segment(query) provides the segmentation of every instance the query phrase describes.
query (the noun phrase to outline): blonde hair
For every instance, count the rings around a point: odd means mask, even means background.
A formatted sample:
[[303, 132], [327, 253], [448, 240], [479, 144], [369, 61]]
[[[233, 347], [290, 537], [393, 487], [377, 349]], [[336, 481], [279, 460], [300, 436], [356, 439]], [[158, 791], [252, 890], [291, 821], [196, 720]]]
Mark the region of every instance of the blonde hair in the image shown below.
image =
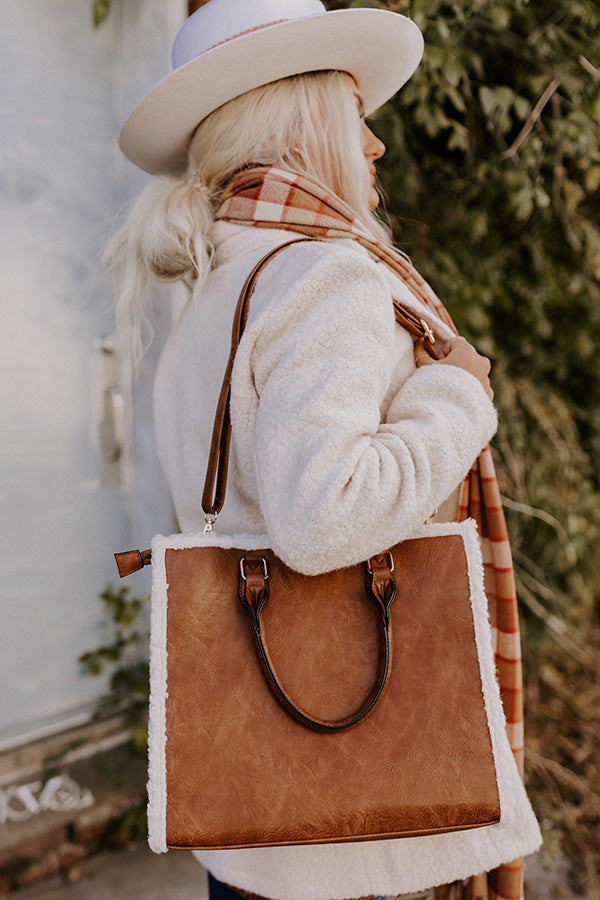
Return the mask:
[[341, 71], [303, 73], [259, 87], [224, 104], [199, 124], [189, 146], [187, 171], [180, 178], [160, 177], [150, 184], [135, 201], [127, 219], [110, 242], [106, 255], [115, 268], [117, 322], [120, 332], [128, 334], [134, 356], [138, 360], [142, 352], [143, 293], [149, 278], [173, 282], [191, 272], [201, 283], [211, 267], [212, 249], [208, 236], [223, 188], [237, 171], [248, 165], [273, 165], [315, 177], [347, 203], [360, 221], [379, 239], [389, 244], [389, 234], [368, 207], [368, 179], [362, 147], [360, 122], [349, 77]]

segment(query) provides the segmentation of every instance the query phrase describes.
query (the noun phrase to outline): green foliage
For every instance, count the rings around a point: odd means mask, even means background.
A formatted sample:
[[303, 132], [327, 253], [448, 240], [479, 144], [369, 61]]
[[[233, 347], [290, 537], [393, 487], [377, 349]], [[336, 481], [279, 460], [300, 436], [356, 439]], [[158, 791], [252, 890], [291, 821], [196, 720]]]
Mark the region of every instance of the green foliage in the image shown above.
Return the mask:
[[109, 820], [98, 849], [107, 850], [114, 850], [128, 846], [133, 841], [146, 842], [148, 834], [147, 811], [147, 804], [145, 800], [143, 803], [133, 806], [122, 814]]
[[130, 597], [128, 587], [122, 587], [116, 590], [108, 586], [99, 596], [103, 609], [103, 615], [111, 630], [111, 641], [93, 650], [82, 653], [78, 660], [88, 675], [99, 676], [108, 669], [110, 673], [109, 690], [99, 701], [95, 713], [99, 717], [121, 713], [126, 715], [134, 730], [133, 744], [141, 752], [145, 752], [147, 744], [147, 713], [149, 694], [149, 667], [147, 659], [148, 633], [140, 630], [143, 615], [148, 603], [148, 598]]
[[539, 4], [525, 0], [388, 0], [377, 5], [410, 15], [425, 33], [425, 60], [405, 88], [377, 114], [374, 127], [389, 149], [379, 166], [396, 238], [445, 300], [461, 331], [494, 361], [493, 383], [501, 413], [501, 432], [495, 444], [523, 598], [539, 614], [542, 609], [563, 617], [574, 640], [589, 622], [600, 588], [600, 574], [596, 561], [600, 530], [600, 367], [595, 360], [600, 337], [600, 224], [597, 211], [600, 198], [600, 9], [594, 0]]
[[94, 27], [99, 27], [106, 19], [110, 11], [112, 0], [94, 0], [92, 10], [92, 15]]
[[[502, 427], [495, 441], [496, 458], [510, 532], [522, 611], [527, 682], [530, 777], [545, 817], [561, 832], [582, 884], [598, 892], [599, 806], [582, 802], [582, 788], [593, 798], [599, 796], [598, 743], [600, 572], [598, 561], [600, 519], [600, 215], [600, 6], [596, 0], [385, 0], [375, 5], [411, 16], [425, 33], [425, 54], [421, 67], [401, 92], [376, 115], [372, 126], [388, 147], [378, 166], [388, 199], [387, 207], [397, 240], [444, 300], [462, 333], [493, 359], [492, 379]], [[331, 7], [374, 5], [334, 2]]]
[[395, 1], [385, 6], [411, 15], [424, 31], [426, 50], [423, 64], [404, 90], [384, 109], [375, 127], [389, 146], [382, 173], [396, 234], [448, 305], [462, 332], [494, 360], [494, 385], [503, 423], [496, 447], [520, 581], [541, 604], [564, 618], [574, 638], [589, 621], [600, 587], [596, 558], [600, 531], [600, 367], [595, 359], [600, 338], [600, 224], [597, 211], [600, 198], [600, 71], [596, 68], [600, 47], [600, 7], [592, 0], [538, 4], [524, 0], [414, 0], [410, 3]]

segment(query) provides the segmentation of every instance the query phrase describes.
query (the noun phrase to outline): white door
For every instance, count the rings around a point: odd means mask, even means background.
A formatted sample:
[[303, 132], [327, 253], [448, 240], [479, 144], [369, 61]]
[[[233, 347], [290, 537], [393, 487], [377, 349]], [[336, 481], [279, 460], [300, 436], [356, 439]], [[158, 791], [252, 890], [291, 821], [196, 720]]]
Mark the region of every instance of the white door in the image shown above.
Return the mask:
[[[80, 673], [76, 660], [81, 651], [96, 647], [102, 639], [97, 594], [117, 577], [111, 554], [170, 526], [169, 506], [152, 445], [148, 377], [156, 354], [149, 356], [136, 395], [136, 433], [121, 485], [101, 485], [97, 441], [98, 422], [92, 412], [92, 361], [101, 339], [113, 330], [110, 283], [98, 260], [120, 202], [143, 185], [143, 178], [121, 159], [114, 145], [118, 122], [135, 98], [168, 70], [170, 43], [186, 12], [180, 0], [113, 0], [110, 16], [99, 30], [92, 29], [90, 0], [3, 0], [0, 6], [0, 272], [2, 311], [0, 334], [0, 501], [2, 509], [0, 563], [0, 746], [23, 741], [44, 731], [59, 729], [88, 715], [101, 686]], [[165, 329], [169, 316], [163, 299]]]

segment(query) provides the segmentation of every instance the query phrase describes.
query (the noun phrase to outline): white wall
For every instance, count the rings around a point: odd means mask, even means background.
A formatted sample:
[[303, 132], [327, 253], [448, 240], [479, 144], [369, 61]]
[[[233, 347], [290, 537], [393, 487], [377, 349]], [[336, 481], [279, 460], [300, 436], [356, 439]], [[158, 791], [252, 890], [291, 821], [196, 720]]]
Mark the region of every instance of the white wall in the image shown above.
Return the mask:
[[181, 0], [113, 0], [113, 11], [102, 29], [92, 29], [90, 0], [2, 0], [0, 11], [0, 285], [2, 320], [0, 331], [0, 605], [0, 742], [23, 737], [46, 725], [65, 723], [89, 707], [100, 687], [77, 671], [76, 655], [100, 642], [97, 595], [109, 581], [116, 582], [111, 553], [129, 547], [132, 538], [169, 527], [169, 512], [152, 445], [147, 378], [137, 390], [139, 410], [132, 494], [117, 487], [100, 488], [90, 400], [90, 360], [95, 340], [113, 330], [110, 286], [98, 258], [121, 200], [141, 186], [143, 179], [121, 160], [114, 144], [118, 121], [137, 96], [168, 70], [170, 42], [184, 14]]

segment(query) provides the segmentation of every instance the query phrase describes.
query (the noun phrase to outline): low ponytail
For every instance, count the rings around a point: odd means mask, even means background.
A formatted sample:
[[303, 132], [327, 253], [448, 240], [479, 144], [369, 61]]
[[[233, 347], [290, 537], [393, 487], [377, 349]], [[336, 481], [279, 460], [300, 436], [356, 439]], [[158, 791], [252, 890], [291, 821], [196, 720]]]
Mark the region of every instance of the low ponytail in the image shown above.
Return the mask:
[[209, 193], [197, 176], [180, 178], [158, 178], [146, 187], [134, 202], [125, 221], [115, 234], [107, 247], [104, 257], [114, 271], [116, 289], [116, 318], [118, 331], [124, 343], [129, 345], [136, 364], [144, 353], [141, 332], [144, 321], [143, 304], [144, 292], [150, 278], [163, 282], [177, 281], [189, 274], [202, 283], [210, 268], [212, 251], [207, 235], [213, 220], [213, 209]]

